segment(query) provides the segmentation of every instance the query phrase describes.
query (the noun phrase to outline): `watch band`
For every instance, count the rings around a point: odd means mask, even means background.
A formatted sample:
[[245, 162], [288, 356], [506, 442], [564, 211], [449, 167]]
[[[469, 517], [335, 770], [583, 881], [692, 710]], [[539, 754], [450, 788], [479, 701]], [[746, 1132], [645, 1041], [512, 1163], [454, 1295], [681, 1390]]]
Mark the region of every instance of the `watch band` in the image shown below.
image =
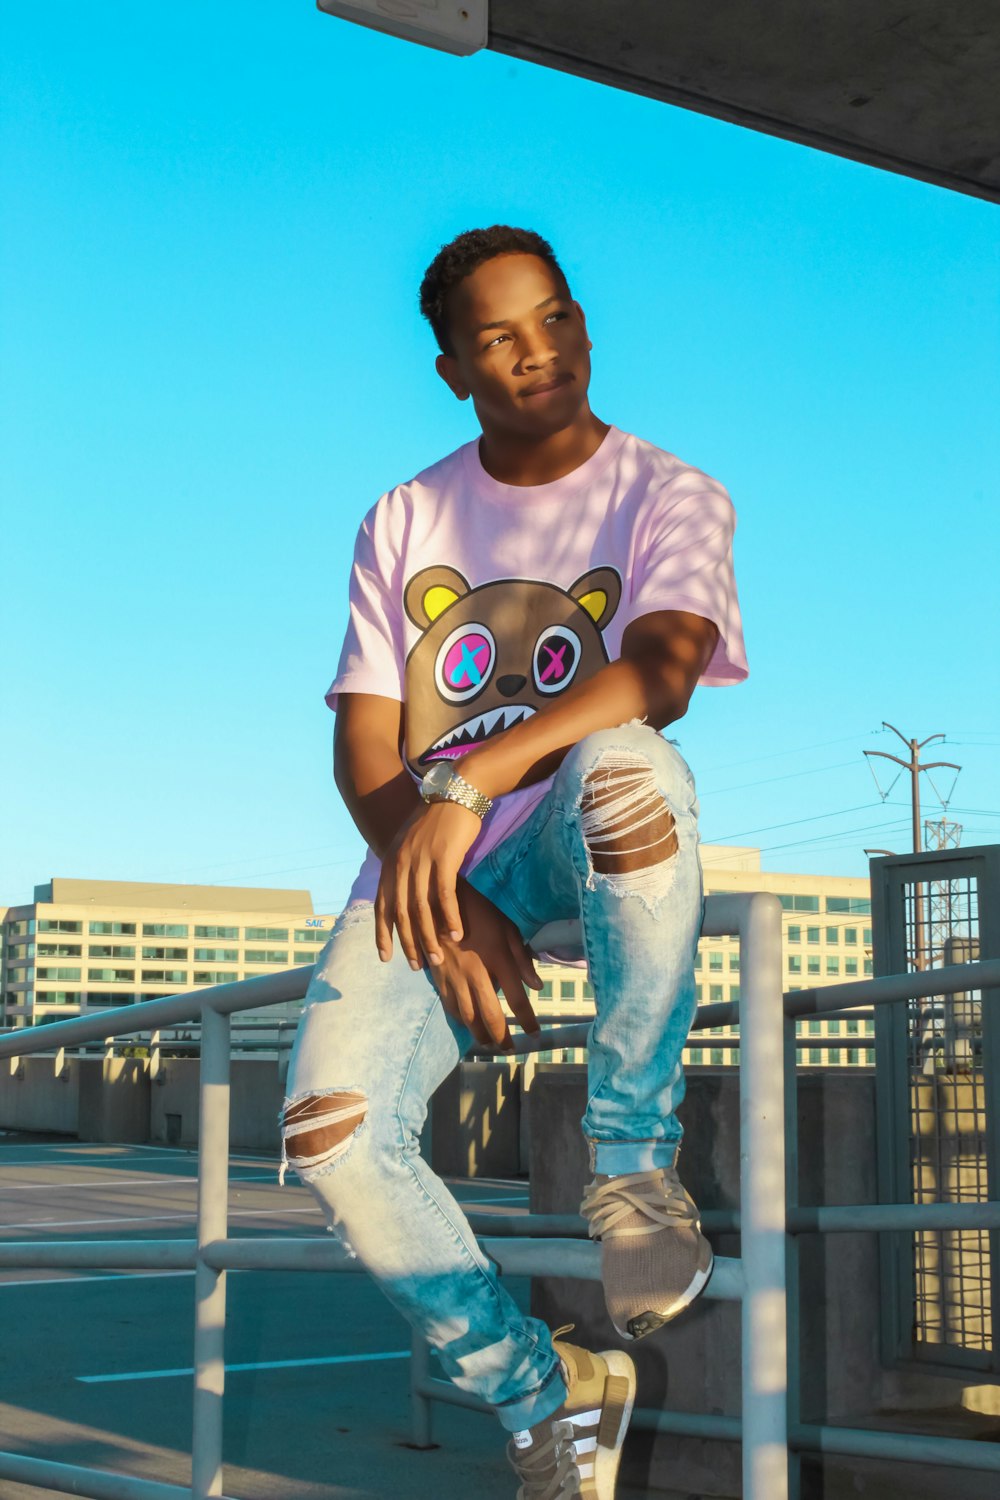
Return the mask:
[[477, 790], [457, 773], [453, 773], [445, 788], [439, 793], [434, 794], [434, 800], [446, 800], [455, 802], [465, 807], [483, 819], [493, 806], [492, 799]]

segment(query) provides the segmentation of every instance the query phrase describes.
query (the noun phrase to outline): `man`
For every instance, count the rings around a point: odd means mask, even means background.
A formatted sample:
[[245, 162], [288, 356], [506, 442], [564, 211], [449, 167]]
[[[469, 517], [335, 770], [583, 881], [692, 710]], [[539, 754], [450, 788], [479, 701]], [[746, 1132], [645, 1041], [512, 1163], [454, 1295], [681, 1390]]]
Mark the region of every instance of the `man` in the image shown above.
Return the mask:
[[441, 347], [435, 368], [458, 400], [472, 400], [483, 435], [384, 495], [363, 521], [356, 546], [347, 637], [328, 701], [336, 711], [335, 780], [370, 852], [314, 974], [296, 1044], [282, 1124], [286, 1158], [393, 1302], [436, 1348], [449, 1377], [493, 1406], [506, 1430], [523, 1500], [573, 1495], [610, 1500], [636, 1384], [632, 1362], [621, 1350], [593, 1354], [560, 1340], [514, 1305], [479, 1249], [459, 1206], [417, 1151], [428, 1097], [476, 1040], [509, 1049], [509, 1022], [497, 992], [526, 1031], [539, 1029], [526, 990], [540, 987], [529, 942], [550, 920], [580, 919], [597, 1012], [589, 1052], [589, 1100], [584, 1121], [594, 1176], [581, 1208], [602, 1243], [602, 1271], [610, 1314], [624, 1341], [644, 1336], [679, 1313], [704, 1289], [713, 1261], [694, 1206], [676, 1176], [682, 1052], [695, 1005], [693, 962], [703, 912], [693, 779], [675, 747], [657, 732], [684, 715], [695, 684], [742, 681], [747, 671], [732, 566], [733, 506], [719, 484], [662, 450], [598, 419], [588, 404], [591, 339], [551, 246], [533, 232], [500, 226], [464, 233], [439, 252], [423, 279], [420, 303]]

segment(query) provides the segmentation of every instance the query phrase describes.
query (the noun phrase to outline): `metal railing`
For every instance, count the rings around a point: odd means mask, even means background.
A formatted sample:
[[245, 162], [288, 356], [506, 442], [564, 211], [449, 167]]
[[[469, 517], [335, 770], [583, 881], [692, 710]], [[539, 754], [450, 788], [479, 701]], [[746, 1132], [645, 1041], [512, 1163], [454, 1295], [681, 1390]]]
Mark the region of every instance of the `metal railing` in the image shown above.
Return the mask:
[[[741, 1002], [700, 1007], [693, 1029], [742, 1021], [740, 1076], [740, 1212], [703, 1214], [706, 1229], [741, 1231], [741, 1259], [719, 1259], [705, 1295], [742, 1303], [742, 1418], [638, 1409], [633, 1425], [662, 1432], [742, 1441], [745, 1500], [782, 1500], [797, 1493], [799, 1452], [817, 1452], [935, 1463], [1000, 1473], [1000, 1447], [974, 1441], [801, 1423], [799, 1419], [797, 1238], [800, 1234], [1000, 1226], [1000, 1203], [855, 1205], [803, 1208], [797, 1202], [796, 1018], [977, 988], [986, 1002], [1000, 986], [1000, 960], [781, 994], [780, 904], [774, 895], [708, 896], [703, 932], [711, 936], [739, 936], [743, 981]], [[309, 966], [235, 983], [0, 1036], [0, 1059], [201, 1020], [199, 1182], [195, 1240], [0, 1243], [0, 1268], [194, 1269], [195, 1275], [192, 1483], [189, 1488], [10, 1453], [0, 1453], [0, 1478], [98, 1500], [205, 1500], [222, 1495], [222, 1420], [227, 1269], [356, 1271], [359, 1264], [326, 1238], [228, 1238], [230, 1015], [302, 998], [313, 971]], [[599, 1278], [599, 1246], [580, 1239], [583, 1223], [574, 1216], [470, 1216], [485, 1251], [509, 1274]], [[478, 1407], [478, 1401], [430, 1374], [426, 1345], [415, 1341], [411, 1378], [414, 1441], [429, 1441], [431, 1403], [437, 1399]], [[589, 1024], [515, 1038], [519, 1054], [585, 1044]]]

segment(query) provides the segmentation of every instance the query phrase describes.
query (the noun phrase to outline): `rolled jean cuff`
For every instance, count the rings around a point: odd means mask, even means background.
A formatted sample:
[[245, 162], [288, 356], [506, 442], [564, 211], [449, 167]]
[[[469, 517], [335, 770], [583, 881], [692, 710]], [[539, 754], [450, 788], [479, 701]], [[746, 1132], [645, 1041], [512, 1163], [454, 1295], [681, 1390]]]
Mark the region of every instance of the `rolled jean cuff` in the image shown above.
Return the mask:
[[679, 1143], [675, 1140], [654, 1139], [630, 1141], [601, 1141], [589, 1138], [590, 1170], [599, 1175], [622, 1175], [675, 1166]]
[[532, 1392], [495, 1406], [494, 1409], [504, 1429], [510, 1432], [522, 1431], [546, 1419], [563, 1405], [567, 1397], [567, 1389], [563, 1378], [561, 1362], [557, 1359], [553, 1369], [540, 1386]]

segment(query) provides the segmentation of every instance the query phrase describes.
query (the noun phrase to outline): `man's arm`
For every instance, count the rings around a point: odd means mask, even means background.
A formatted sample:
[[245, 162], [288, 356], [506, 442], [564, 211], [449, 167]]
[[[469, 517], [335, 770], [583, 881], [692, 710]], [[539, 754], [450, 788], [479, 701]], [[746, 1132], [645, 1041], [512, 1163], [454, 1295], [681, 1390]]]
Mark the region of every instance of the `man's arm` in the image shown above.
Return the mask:
[[[557, 768], [568, 751], [588, 734], [643, 718], [659, 730], [683, 717], [696, 684], [711, 657], [720, 632], [713, 622], [684, 611], [657, 611], [643, 616], [626, 627], [621, 657], [531, 716], [460, 760], [459, 773], [477, 789], [492, 798], [541, 780]], [[433, 965], [445, 938], [460, 942], [463, 929], [455, 888], [459, 868], [480, 827], [477, 815], [457, 803], [442, 801], [428, 805], [405, 828], [386, 852], [376, 905], [376, 940], [383, 959], [391, 954], [392, 926], [396, 927], [404, 953], [415, 966], [423, 952]]]
[[[479, 1041], [510, 1048], [510, 1035], [497, 991], [501, 988], [521, 1026], [532, 1032], [540, 1029], [523, 987], [542, 988], [531, 957], [515, 925], [474, 888], [459, 880], [455, 898], [462, 914], [464, 936], [461, 941], [443, 940], [432, 970], [445, 1010], [470, 1029]], [[342, 694], [339, 699], [334, 738], [334, 777], [339, 790], [358, 830], [380, 858], [424, 805], [402, 758], [403, 709], [399, 701], [369, 694]], [[411, 967], [423, 967], [414, 957]]]

